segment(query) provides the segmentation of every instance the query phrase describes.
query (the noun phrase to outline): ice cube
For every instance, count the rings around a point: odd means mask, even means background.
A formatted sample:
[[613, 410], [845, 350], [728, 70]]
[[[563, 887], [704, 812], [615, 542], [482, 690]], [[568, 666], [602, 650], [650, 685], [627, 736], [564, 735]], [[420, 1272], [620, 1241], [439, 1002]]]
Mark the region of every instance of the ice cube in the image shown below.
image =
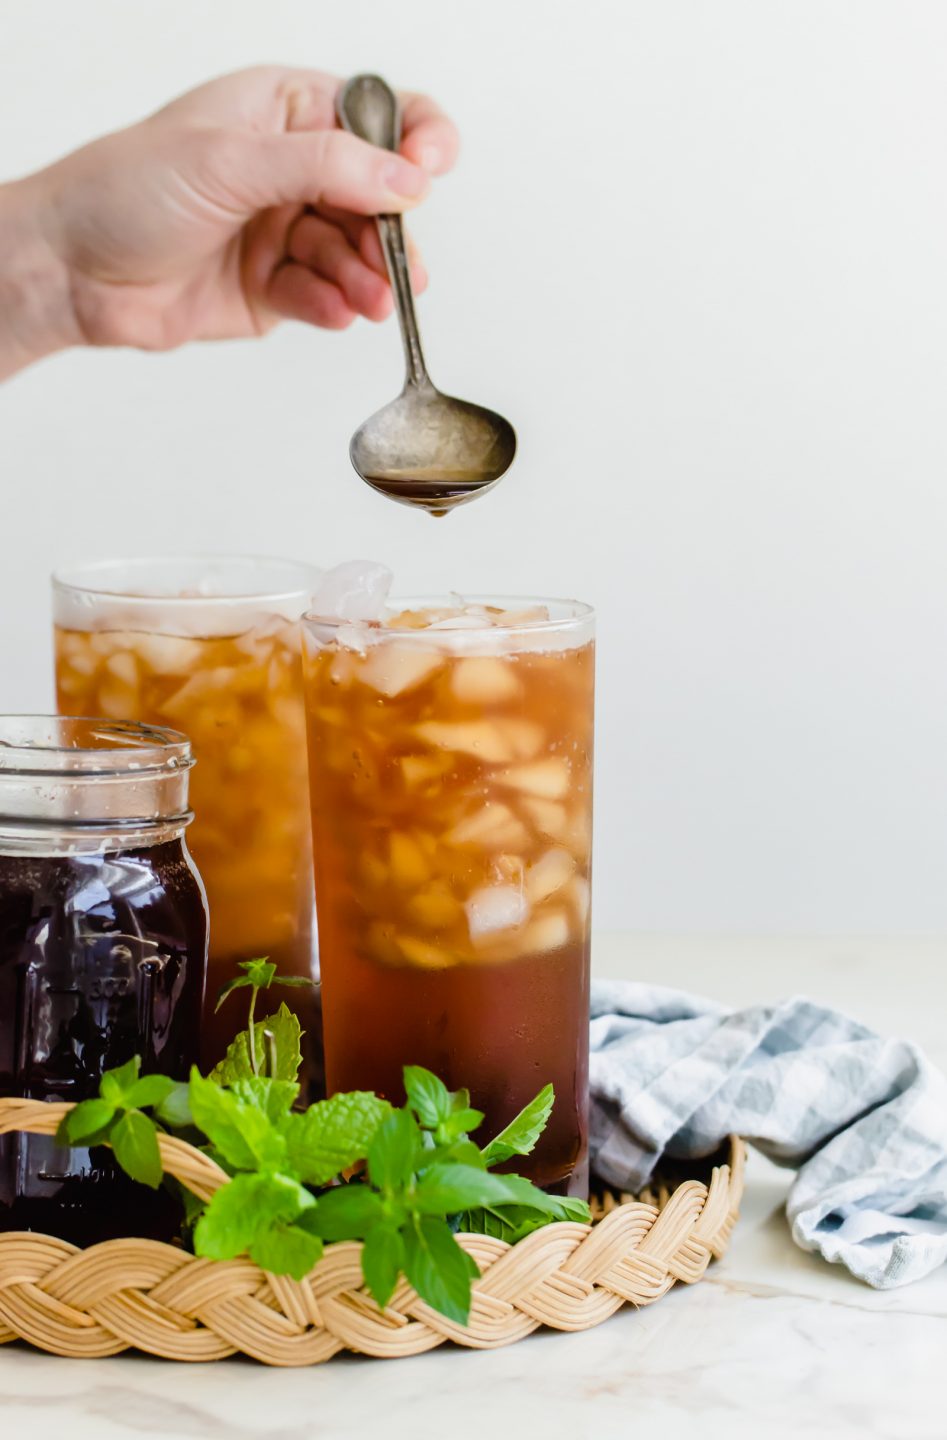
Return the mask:
[[394, 830], [389, 839], [389, 863], [392, 877], [396, 884], [407, 887], [413, 887], [429, 879], [429, 870], [421, 846], [409, 833]]
[[570, 775], [568, 763], [562, 757], [550, 756], [530, 763], [512, 767], [500, 773], [496, 778], [502, 783], [528, 795], [548, 800], [561, 800], [569, 791]]
[[147, 668], [157, 674], [185, 674], [200, 662], [204, 643], [197, 639], [157, 634], [141, 634], [134, 636], [134, 648]]
[[126, 685], [134, 687], [137, 683], [138, 677], [138, 670], [135, 658], [132, 654], [125, 652], [118, 652], [107, 659], [105, 663], [105, 669], [113, 676]]
[[565, 910], [555, 909], [538, 914], [521, 934], [520, 954], [543, 953], [560, 948], [569, 942], [571, 929], [568, 915]]
[[531, 902], [535, 905], [543, 901], [567, 884], [575, 872], [575, 861], [569, 852], [560, 848], [555, 848], [546, 852], [529, 868], [526, 879], [526, 892]]
[[502, 732], [517, 759], [525, 760], [534, 758], [544, 746], [546, 738], [543, 728], [535, 722], [520, 718], [509, 718], [500, 721]]
[[320, 578], [313, 595], [312, 610], [317, 616], [337, 618], [343, 620], [378, 621], [383, 618], [387, 598], [393, 578], [392, 572], [385, 566], [368, 560], [353, 560], [339, 565], [325, 572]]
[[445, 884], [436, 882], [413, 895], [406, 908], [411, 919], [429, 929], [436, 930], [453, 925], [461, 914], [460, 904]]
[[419, 686], [443, 664], [444, 656], [428, 645], [399, 644], [387, 642], [375, 645], [362, 668], [360, 677], [365, 683], [390, 698], [394, 698]]
[[457, 823], [444, 837], [447, 844], [453, 846], [477, 845], [489, 849], [507, 850], [519, 848], [528, 838], [525, 828], [509, 808], [501, 802], [488, 801], [480, 808]]
[[474, 941], [499, 932], [513, 929], [525, 923], [530, 914], [530, 905], [522, 889], [511, 885], [501, 885], [477, 889], [469, 897], [465, 905], [470, 936]]
[[137, 718], [140, 705], [137, 688], [128, 685], [116, 679], [106, 681], [98, 688], [97, 709], [105, 716], [112, 719], [133, 720]]
[[566, 837], [569, 827], [569, 818], [565, 807], [559, 803], [534, 797], [524, 797], [520, 803], [530, 821], [539, 832], [551, 838], [560, 840]]
[[434, 630], [448, 630], [483, 629], [485, 622], [483, 617], [463, 612], [451, 615], [447, 615], [432, 621], [427, 628]]
[[98, 666], [94, 655], [83, 650], [77, 650], [72, 652], [66, 652], [67, 658], [67, 663], [75, 674], [85, 676], [91, 675]]
[[400, 935], [395, 939], [399, 949], [406, 960], [411, 964], [423, 969], [442, 969], [457, 963], [458, 957], [446, 950], [414, 936]]
[[336, 631], [336, 640], [339, 647], [346, 651], [355, 652], [363, 657], [367, 653], [370, 638], [365, 623], [356, 621], [341, 624]]
[[515, 628], [549, 621], [549, 609], [542, 604], [517, 611], [510, 610], [501, 612], [496, 622], [504, 627]]
[[451, 764], [450, 757], [442, 755], [425, 756], [407, 755], [399, 758], [399, 763], [405, 783], [410, 789], [434, 780], [446, 773]]
[[415, 726], [415, 733], [426, 742], [439, 748], [460, 752], [490, 763], [502, 762], [514, 758], [514, 751], [499, 726], [488, 721], [452, 722], [427, 721]]
[[588, 918], [590, 907], [590, 898], [591, 894], [589, 881], [581, 876], [576, 876], [571, 883], [569, 890], [570, 897], [574, 906], [580, 925], [584, 926]]
[[[452, 691], [457, 698], [466, 703], [481, 704], [499, 703], [510, 699], [520, 693], [521, 683], [514, 670], [513, 663], [489, 656], [479, 656], [460, 659], [453, 666], [450, 679]], [[482, 624], [482, 617], [472, 617]]]

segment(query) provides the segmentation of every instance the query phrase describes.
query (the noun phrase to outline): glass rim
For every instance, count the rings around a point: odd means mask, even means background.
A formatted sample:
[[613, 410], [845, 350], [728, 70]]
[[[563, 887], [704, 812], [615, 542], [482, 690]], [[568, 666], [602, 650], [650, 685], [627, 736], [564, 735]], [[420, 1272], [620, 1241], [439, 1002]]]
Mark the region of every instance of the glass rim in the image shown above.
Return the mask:
[[[311, 595], [321, 567], [283, 557], [247, 554], [195, 552], [182, 555], [167, 554], [83, 562], [55, 567], [51, 575], [53, 591], [134, 605], [191, 606], [239, 606], [261, 601], [289, 601]], [[234, 569], [259, 567], [295, 573], [300, 583], [284, 588], [271, 586], [252, 588], [228, 594], [182, 595], [179, 587], [166, 593], [153, 590], [149, 593], [126, 586], [111, 588], [94, 581], [116, 571], [129, 573], [139, 571], [144, 575], [168, 567], [188, 565]]]
[[[95, 717], [26, 713], [0, 715], [0, 780], [5, 776], [67, 776], [71, 783], [84, 777], [92, 779], [117, 778], [125, 781], [187, 771], [195, 764], [190, 740], [182, 733], [167, 727]], [[105, 741], [98, 745], [86, 741]]]
[[392, 596], [385, 601], [393, 616], [403, 610], [431, 608], [460, 600], [463, 605], [494, 605], [507, 611], [515, 606], [523, 610], [533, 606], [562, 607], [568, 613], [545, 618], [521, 619], [507, 625], [500, 619], [495, 623], [437, 628], [390, 625], [383, 620], [356, 620], [335, 616], [325, 616], [312, 609], [302, 615], [302, 623], [336, 629], [349, 625], [364, 626], [374, 634], [388, 636], [441, 639], [454, 636], [474, 637], [486, 635], [499, 635], [523, 632], [552, 632], [579, 626], [595, 618], [595, 609], [591, 604], [570, 598], [528, 595], [490, 594], [451, 594]]

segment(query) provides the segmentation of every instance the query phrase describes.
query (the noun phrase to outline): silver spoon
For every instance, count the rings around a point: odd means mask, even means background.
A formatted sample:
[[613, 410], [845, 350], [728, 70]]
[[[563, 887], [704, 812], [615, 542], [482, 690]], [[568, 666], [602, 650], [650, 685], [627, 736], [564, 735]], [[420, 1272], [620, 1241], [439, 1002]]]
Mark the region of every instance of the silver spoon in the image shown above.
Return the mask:
[[[488, 409], [440, 393], [429, 378], [424, 361], [413, 300], [401, 216], [396, 214], [377, 216], [378, 232], [390, 279], [404, 347], [406, 374], [402, 395], [369, 418], [353, 435], [349, 452], [354, 467], [363, 480], [380, 493], [398, 501], [428, 509], [435, 516], [490, 489], [509, 468], [516, 450], [516, 433], [506, 419]], [[359, 74], [344, 86], [336, 103], [343, 128], [377, 146], [397, 151], [401, 135], [401, 118], [397, 97], [379, 76]]]

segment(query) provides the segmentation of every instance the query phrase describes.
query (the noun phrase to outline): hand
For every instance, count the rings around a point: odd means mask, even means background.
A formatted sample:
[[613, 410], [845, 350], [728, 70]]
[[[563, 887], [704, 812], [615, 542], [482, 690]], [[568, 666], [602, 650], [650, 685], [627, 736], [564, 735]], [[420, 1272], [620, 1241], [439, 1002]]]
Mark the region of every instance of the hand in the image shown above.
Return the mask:
[[[0, 334], [0, 374], [68, 344], [125, 345], [161, 350], [192, 340], [261, 335], [284, 316], [332, 329], [345, 328], [359, 315], [379, 321], [391, 313], [392, 299], [372, 215], [412, 208], [427, 192], [430, 177], [450, 169], [458, 147], [455, 129], [430, 100], [420, 95], [403, 95], [404, 132], [400, 158], [338, 130], [334, 116], [338, 79], [315, 71], [263, 67], [226, 76], [184, 95], [145, 121], [92, 143], [40, 173], [0, 190], [0, 214], [20, 248], [14, 276], [0, 274], [0, 309], [19, 296]], [[427, 275], [414, 253], [411, 276], [416, 290], [424, 289]]]

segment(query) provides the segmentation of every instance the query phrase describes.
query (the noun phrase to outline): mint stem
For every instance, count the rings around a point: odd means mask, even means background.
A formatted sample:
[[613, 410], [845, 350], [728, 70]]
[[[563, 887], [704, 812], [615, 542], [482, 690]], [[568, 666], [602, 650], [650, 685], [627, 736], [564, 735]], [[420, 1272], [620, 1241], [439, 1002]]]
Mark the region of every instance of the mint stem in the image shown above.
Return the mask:
[[248, 1046], [250, 1063], [254, 1076], [258, 1077], [260, 1072], [255, 1043], [255, 1008], [258, 991], [258, 986], [252, 986], [249, 1008], [249, 1019]]
[[275, 1034], [271, 1028], [265, 1028], [263, 1032], [266, 1066], [266, 1071], [271, 1078], [277, 1078], [278, 1068], [278, 1060]]

